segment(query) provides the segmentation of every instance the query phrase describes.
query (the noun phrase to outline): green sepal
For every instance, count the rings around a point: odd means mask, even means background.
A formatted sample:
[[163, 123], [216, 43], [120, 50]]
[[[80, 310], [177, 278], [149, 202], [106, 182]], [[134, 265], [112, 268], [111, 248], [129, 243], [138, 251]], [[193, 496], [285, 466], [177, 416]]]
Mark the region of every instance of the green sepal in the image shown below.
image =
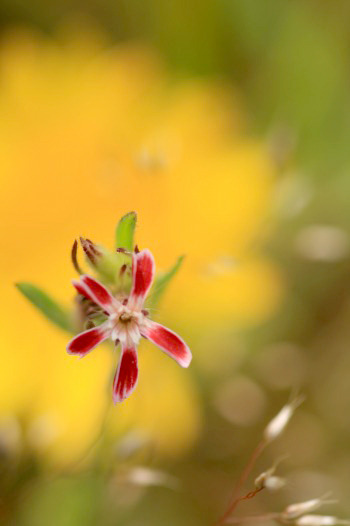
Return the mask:
[[131, 256], [127, 254], [118, 252], [114, 253], [105, 248], [98, 244], [98, 248], [103, 256], [99, 257], [94, 265], [87, 257], [87, 261], [91, 268], [98, 272], [99, 275], [102, 280], [103, 281], [108, 284], [119, 284], [119, 275], [121, 267], [125, 264], [127, 265], [131, 265]]
[[137, 220], [137, 216], [136, 212], [132, 211], [123, 216], [118, 223], [115, 234], [116, 242], [116, 248], [122, 248], [128, 251], [132, 252], [134, 245], [134, 233], [136, 225]]
[[[98, 279], [108, 286], [112, 286], [114, 292], [127, 292], [131, 285], [131, 281], [129, 278], [130, 284], [128, 282], [128, 275], [131, 276], [131, 269], [132, 257], [129, 252], [112, 252], [101, 245], [97, 245], [90, 240], [81, 237], [80, 239], [85, 255], [86, 260], [88, 264], [98, 275]], [[130, 272], [122, 272], [122, 266], [130, 268]]]
[[69, 311], [60, 305], [39, 288], [31, 283], [23, 282], [15, 284], [19, 291], [47, 318], [56, 325], [62, 329], [70, 332], [74, 331], [73, 325]]
[[180, 268], [183, 262], [185, 256], [182, 255], [177, 259], [175, 263], [168, 271], [158, 274], [153, 285], [148, 298], [147, 303], [147, 307], [153, 308], [157, 307], [160, 300], [169, 284]]

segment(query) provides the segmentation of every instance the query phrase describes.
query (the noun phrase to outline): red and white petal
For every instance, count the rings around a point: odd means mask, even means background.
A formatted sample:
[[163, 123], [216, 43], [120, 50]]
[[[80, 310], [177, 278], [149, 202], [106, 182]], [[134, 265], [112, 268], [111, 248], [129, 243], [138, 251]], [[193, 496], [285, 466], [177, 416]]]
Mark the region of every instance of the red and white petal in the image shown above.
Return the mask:
[[108, 312], [111, 313], [115, 308], [119, 306], [119, 303], [104, 286], [98, 281], [87, 275], [81, 277], [82, 283], [87, 292], [90, 296], [92, 300], [102, 308]]
[[[96, 303], [95, 299], [92, 296], [88, 291], [88, 289], [85, 285], [84, 283], [74, 280], [72, 280], [72, 283], [75, 288], [76, 288], [77, 292], [83, 296], [87, 299], [93, 301], [91, 302]], [[106, 310], [103, 310], [103, 312], [107, 317], [109, 314], [110, 313]]]
[[131, 292], [128, 301], [128, 306], [131, 308], [135, 308], [141, 309], [146, 296], [152, 284], [155, 273], [155, 262], [152, 253], [147, 249], [133, 255], [133, 261], [132, 265], [133, 275], [133, 283]]
[[122, 402], [125, 399], [131, 395], [137, 384], [138, 376], [138, 361], [137, 352], [135, 347], [123, 345], [122, 348], [121, 355], [117, 370], [114, 378], [113, 387], [113, 399], [114, 403]]
[[94, 300], [83, 283], [80, 282], [75, 280], [72, 280], [72, 283], [75, 288], [79, 294], [92, 301], [94, 301]]
[[99, 344], [101, 343], [110, 336], [110, 330], [107, 324], [103, 324], [98, 327], [93, 328], [83, 332], [74, 337], [67, 345], [67, 351], [69, 354], [76, 355], [82, 357], [84, 356]]
[[175, 360], [183, 367], [188, 367], [192, 359], [192, 355], [190, 350], [186, 343], [175, 333], [167, 328], [155, 322], [149, 322], [149, 326], [141, 331], [142, 336], [153, 342], [157, 346]]

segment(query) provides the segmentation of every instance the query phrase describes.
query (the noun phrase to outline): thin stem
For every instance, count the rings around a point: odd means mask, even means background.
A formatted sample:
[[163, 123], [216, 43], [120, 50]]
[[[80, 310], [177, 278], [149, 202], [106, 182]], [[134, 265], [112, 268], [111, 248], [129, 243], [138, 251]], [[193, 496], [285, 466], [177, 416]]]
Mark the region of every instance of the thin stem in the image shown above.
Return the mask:
[[264, 489], [264, 487], [261, 487], [249, 492], [245, 495], [237, 498], [237, 500], [238, 502], [244, 500], [248, 500], [254, 498], [258, 493]]
[[[228, 517], [234, 512], [238, 504], [241, 500], [245, 500], [253, 497], [239, 497], [241, 490], [248, 478], [250, 474], [254, 467], [257, 460], [262, 453], [265, 448], [267, 444], [265, 440], [262, 440], [255, 449], [252, 454], [237, 483], [234, 489], [230, 504], [225, 512], [216, 524], [219, 526], [227, 522]], [[259, 491], [254, 492], [250, 492], [255, 495]]]

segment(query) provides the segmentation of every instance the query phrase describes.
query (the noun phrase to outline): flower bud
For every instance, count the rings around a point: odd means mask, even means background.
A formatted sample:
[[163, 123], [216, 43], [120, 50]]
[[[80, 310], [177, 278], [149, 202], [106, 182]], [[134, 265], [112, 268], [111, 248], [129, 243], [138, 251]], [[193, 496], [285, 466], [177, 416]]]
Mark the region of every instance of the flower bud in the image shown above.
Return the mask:
[[331, 526], [346, 525], [350, 525], [350, 520], [343, 520], [332, 516], [310, 515], [305, 515], [299, 518], [294, 524], [297, 526]]
[[283, 513], [283, 518], [289, 520], [294, 519], [302, 515], [316, 510], [325, 504], [333, 503], [335, 501], [329, 500], [325, 500], [328, 495], [320, 498], [317, 498], [287, 506]]
[[270, 491], [277, 491], [284, 487], [286, 485], [286, 481], [284, 478], [276, 476], [271, 476], [266, 479], [265, 484], [265, 488], [269, 490]]
[[274, 476], [276, 469], [280, 462], [285, 459], [285, 455], [276, 460], [273, 466], [264, 472], [259, 475], [255, 480], [255, 485], [256, 489], [261, 489], [266, 488], [272, 491], [275, 491], [282, 488], [286, 483], [285, 479], [280, 477]]
[[272, 476], [275, 471], [276, 466], [274, 466], [262, 473], [255, 479], [255, 485], [256, 489], [261, 489], [266, 487], [266, 480]]
[[302, 403], [303, 399], [299, 397], [283, 407], [280, 411], [270, 422], [265, 429], [264, 434], [264, 439], [268, 442], [270, 442], [277, 438], [284, 430], [295, 411], [298, 406]]
[[160, 486], [168, 487], [172, 489], [177, 489], [179, 484], [178, 479], [169, 474], [159, 470], [150, 469], [145, 467], [140, 466], [136, 466], [129, 471], [127, 476], [127, 480], [132, 483], [139, 486]]

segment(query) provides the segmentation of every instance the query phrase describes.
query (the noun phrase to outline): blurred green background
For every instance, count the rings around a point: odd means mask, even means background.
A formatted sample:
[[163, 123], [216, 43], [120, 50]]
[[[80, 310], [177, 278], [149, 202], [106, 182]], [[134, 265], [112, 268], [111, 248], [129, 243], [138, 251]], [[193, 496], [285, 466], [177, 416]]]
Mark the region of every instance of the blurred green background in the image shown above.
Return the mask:
[[[65, 52], [70, 76], [74, 78], [74, 55], [61, 43], [64, 34], [89, 49], [87, 34], [100, 41], [99, 55], [125, 45], [151, 48], [165, 66], [165, 86], [186, 86], [189, 81], [204, 86], [216, 82], [226, 87], [223, 97], [232, 100], [245, 125], [236, 142], [255, 140], [273, 162], [273, 179], [266, 204], [252, 204], [253, 232], [237, 251], [239, 259], [258, 253], [275, 267], [280, 290], [265, 302], [270, 306], [255, 310], [254, 285], [244, 308], [242, 298], [237, 300], [237, 311], [224, 317], [224, 327], [215, 313], [226, 304], [212, 288], [207, 296], [214, 328], [209, 332], [205, 315], [190, 323], [200, 303], [184, 307], [183, 321], [180, 316], [191, 274], [172, 288], [170, 300], [165, 305], [165, 316], [189, 340], [195, 357], [190, 385], [183, 388], [174, 381], [174, 392], [184, 392], [175, 415], [165, 404], [160, 420], [166, 414], [176, 430], [198, 418], [186, 435], [179, 435], [187, 446], [145, 447], [135, 432], [140, 405], [133, 409], [134, 415], [113, 434], [103, 436], [86, 460], [63, 467], [46, 465], [46, 455], [23, 438], [32, 415], [10, 390], [5, 392], [0, 429], [1, 455], [0, 510], [1, 524], [26, 526], [149, 525], [166, 524], [170, 526], [213, 524], [226, 507], [232, 488], [269, 419], [288, 401], [291, 392], [302, 391], [307, 397], [283, 436], [265, 452], [256, 469], [256, 476], [267, 468], [281, 455], [288, 454], [278, 471], [288, 481], [284, 489], [272, 494], [265, 492], [238, 508], [241, 515], [283, 510], [286, 505], [330, 492], [340, 502], [325, 511], [349, 518], [350, 360], [349, 348], [350, 284], [350, 146], [350, 77], [349, 1], [218, 0], [214, 1], [109, 0], [32, 2], [0, 1], [1, 50], [7, 49], [9, 40], [17, 51], [18, 86], [32, 63], [23, 34], [32, 35], [43, 55], [28, 75], [55, 78], [49, 48], [63, 45], [56, 76], [65, 75]], [[199, 266], [200, 250], [226, 257], [225, 242], [217, 231], [230, 232], [224, 218], [237, 217], [242, 223], [248, 220], [233, 199], [222, 216], [208, 204], [210, 195], [220, 194], [220, 164], [213, 161], [212, 185], [195, 206], [214, 215], [215, 231], [200, 221], [193, 234], [204, 231], [198, 243], [189, 236], [165, 252], [161, 235], [142, 200], [148, 198], [135, 182], [118, 210], [114, 203], [95, 227], [95, 215], [102, 216], [104, 197], [99, 197], [99, 208], [74, 224], [74, 215], [45, 226], [49, 207], [43, 209], [41, 219], [33, 220], [31, 208], [20, 214], [33, 175], [26, 175], [26, 160], [21, 169], [24, 182], [11, 183], [10, 158], [22, 157], [20, 133], [31, 134], [42, 96], [35, 83], [28, 80], [28, 105], [7, 104], [17, 84], [6, 81], [11, 66], [5, 66], [0, 79], [2, 126], [0, 135], [6, 151], [2, 161], [4, 207], [2, 233], [5, 281], [27, 278], [39, 281], [38, 260], [31, 253], [66, 249], [59, 264], [66, 259], [68, 269], [69, 240], [80, 234], [75, 228], [103, 236], [114, 206], [115, 220], [130, 209], [141, 209], [140, 225], [145, 217], [145, 231], [140, 230], [143, 245], [154, 245], [162, 266], [170, 265], [180, 252], [194, 253], [193, 274]], [[16, 371], [26, 343], [43, 330], [48, 345], [51, 329], [42, 320], [16, 344], [6, 337], [2, 357]], [[181, 212], [171, 220], [168, 238], [180, 238], [191, 220], [191, 201], [197, 192], [189, 193], [186, 180], [179, 178], [177, 199], [181, 206], [190, 197], [177, 233], [175, 226]], [[38, 316], [17, 296], [8, 301], [4, 290], [3, 319]], [[44, 164], [34, 165], [47, 146], [39, 141], [27, 173], [49, 178]], [[216, 119], [206, 147], [216, 152], [235, 127], [216, 138]], [[48, 258], [43, 283], [49, 290], [57, 270]], [[242, 199], [257, 191], [261, 175], [240, 189]], [[108, 118], [98, 119], [98, 107], [83, 126], [103, 127]], [[64, 191], [77, 192], [81, 181], [70, 174]], [[191, 170], [195, 170], [204, 153], [193, 145]], [[27, 238], [31, 226], [33, 239], [21, 256], [21, 231]], [[100, 426], [93, 422], [85, 445], [93, 443]], [[211, 104], [202, 110], [203, 120], [211, 131]], [[13, 242], [13, 260], [23, 259], [23, 265], [9, 272]], [[178, 120], [185, 119], [193, 104], [189, 97]], [[135, 114], [129, 120], [141, 128], [146, 117]], [[206, 298], [194, 281], [189, 294]], [[65, 361], [65, 335], [56, 337]], [[77, 389], [76, 368], [66, 390]], [[88, 412], [83, 399], [77, 402], [77, 414]], [[68, 81], [65, 96], [74, 110]], [[240, 308], [255, 314], [239, 319]], [[170, 203], [173, 197], [171, 185], [164, 190]], [[77, 71], [85, 54], [77, 51]], [[175, 315], [171, 306], [173, 298], [180, 310]], [[199, 142], [195, 127], [188, 136]], [[237, 180], [227, 185], [235, 195]], [[1, 51], [10, 65], [13, 55]], [[109, 136], [107, 153], [115, 151]], [[135, 187], [142, 197], [132, 201]], [[46, 364], [32, 376], [46, 373]], [[194, 409], [185, 409], [188, 395]], [[57, 448], [70, 448], [69, 439]], [[135, 64], [123, 73], [134, 74]], [[237, 162], [244, 174], [245, 160]], [[156, 360], [146, 367], [157, 368]], [[64, 279], [72, 273], [65, 268]], [[94, 148], [94, 137], [87, 144]], [[157, 436], [157, 424], [151, 432]], [[40, 425], [35, 434], [41, 437]]]

